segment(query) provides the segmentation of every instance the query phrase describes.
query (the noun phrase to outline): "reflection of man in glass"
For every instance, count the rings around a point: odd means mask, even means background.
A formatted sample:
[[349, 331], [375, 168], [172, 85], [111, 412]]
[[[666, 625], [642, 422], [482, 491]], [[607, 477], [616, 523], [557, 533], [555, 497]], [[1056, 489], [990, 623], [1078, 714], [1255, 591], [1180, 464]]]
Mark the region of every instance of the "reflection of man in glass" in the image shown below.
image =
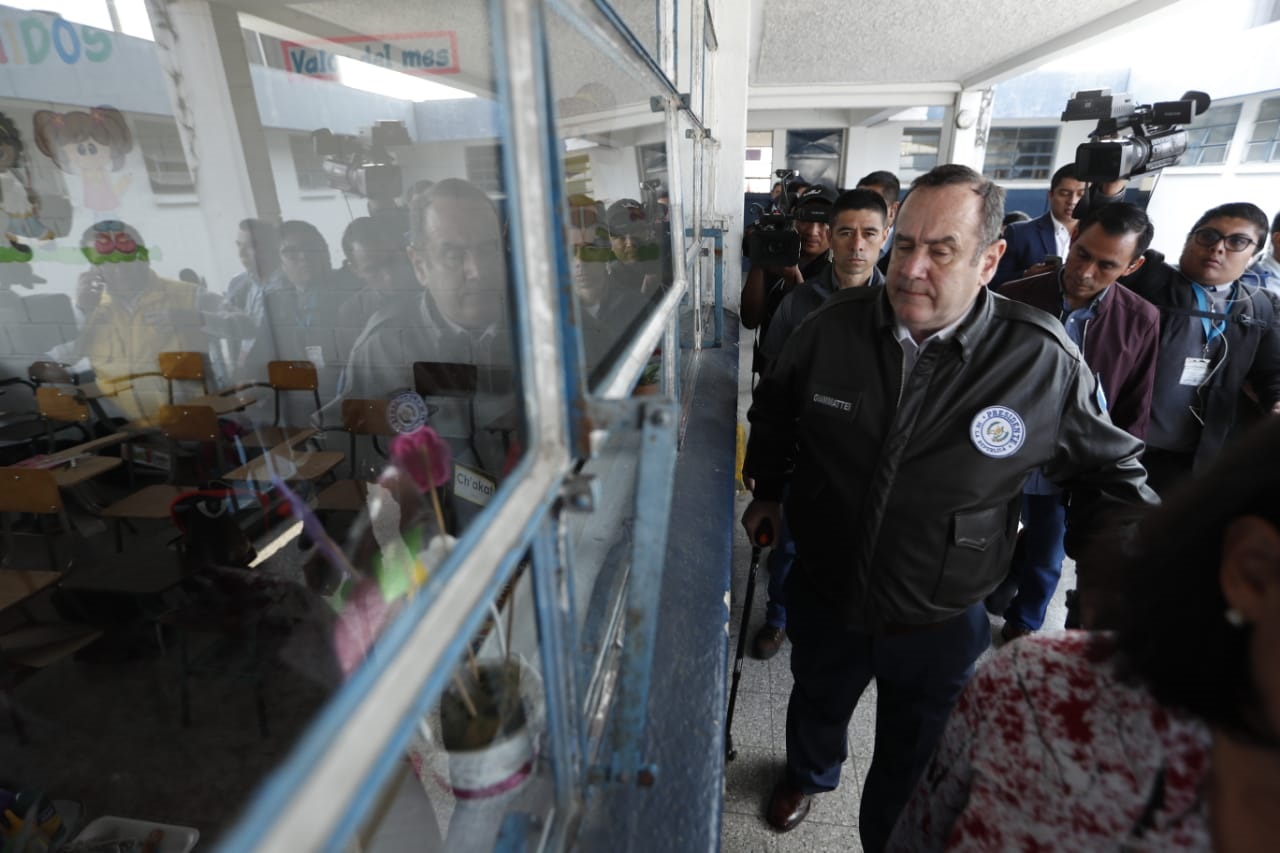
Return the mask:
[[[456, 363], [482, 366], [475, 386], [445, 389], [456, 397], [428, 400], [436, 409], [430, 424], [454, 446], [457, 457], [494, 474], [502, 467], [502, 450], [485, 426], [514, 405], [509, 368], [511, 361], [506, 316], [507, 269], [504, 238], [497, 210], [484, 192], [462, 179], [440, 181], [416, 199], [412, 209], [408, 255], [421, 290], [410, 298], [393, 298], [372, 315], [354, 346], [339, 386], [339, 398], [386, 398], [416, 387], [414, 364]], [[340, 400], [326, 410], [326, 421], [336, 412]]]
[[[227, 287], [226, 296], [228, 302], [251, 316], [259, 327], [265, 318], [265, 293], [286, 286], [280, 270], [279, 231], [274, 223], [258, 219], [244, 219], [240, 224], [236, 241], [237, 251], [244, 271], [232, 278]], [[248, 356], [254, 340], [245, 339], [236, 355], [237, 363]]]
[[354, 329], [357, 334], [376, 310], [396, 294], [417, 293], [420, 288], [407, 255], [407, 216], [403, 221], [397, 216], [382, 215], [378, 217], [360, 217], [352, 221], [343, 233], [342, 242], [348, 270], [363, 283], [363, 288], [346, 299], [339, 310], [338, 325], [344, 329]]
[[617, 285], [651, 297], [661, 290], [663, 283], [661, 272], [660, 249], [654, 226], [641, 203], [632, 199], [622, 199], [609, 206], [605, 219], [611, 248], [615, 259], [608, 264], [608, 274]]
[[637, 290], [615, 284], [607, 269], [615, 255], [609, 235], [603, 226], [604, 206], [584, 195], [570, 196], [570, 220], [569, 239], [571, 276], [579, 307], [579, 322], [582, 333], [587, 371], [592, 378], [611, 361], [610, 355], [624, 338], [624, 332], [643, 309], [645, 302]]
[[81, 275], [76, 303], [88, 316], [77, 346], [81, 354], [89, 359], [100, 387], [107, 393], [120, 393], [115, 399], [126, 416], [133, 419], [149, 413], [167, 399], [167, 384], [157, 376], [131, 380], [133, 374], [154, 373], [158, 367], [157, 358], [160, 352], [179, 351], [207, 352], [210, 338], [226, 337], [238, 341], [254, 333], [253, 318], [225, 302], [222, 297], [187, 282], [162, 278], [151, 269], [148, 250], [139, 232], [118, 220], [106, 220], [89, 227], [82, 237], [81, 250], [93, 267]]
[[[264, 322], [248, 357], [244, 360], [243, 379], [261, 381], [266, 378], [266, 364], [273, 360], [312, 360], [321, 370], [322, 388], [331, 389], [336, 379], [336, 367], [345, 357], [346, 349], [341, 346], [337, 333], [339, 311], [343, 303], [351, 296], [352, 290], [332, 268], [328, 244], [315, 226], [303, 220], [288, 220], [281, 225], [279, 251], [282, 286], [266, 291], [264, 303]], [[325, 377], [325, 367], [333, 368], [333, 375]]]

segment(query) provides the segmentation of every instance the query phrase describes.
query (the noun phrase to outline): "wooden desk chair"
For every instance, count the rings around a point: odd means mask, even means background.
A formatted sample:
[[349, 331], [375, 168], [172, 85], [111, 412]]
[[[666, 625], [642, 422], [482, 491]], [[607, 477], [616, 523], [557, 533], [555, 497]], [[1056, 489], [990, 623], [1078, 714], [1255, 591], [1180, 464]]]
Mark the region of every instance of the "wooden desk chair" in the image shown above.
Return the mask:
[[341, 410], [343, 423], [342, 427], [329, 429], [340, 429], [349, 435], [349, 448], [348, 452], [349, 472], [348, 478], [339, 480], [325, 488], [318, 497], [316, 511], [341, 511], [358, 512], [365, 507], [369, 482], [357, 476], [357, 437], [367, 436], [376, 452], [385, 459], [386, 453], [378, 442], [378, 437], [390, 437], [396, 434], [390, 425], [388, 417], [389, 401], [382, 399], [349, 399], [342, 402]]
[[268, 381], [238, 386], [237, 391], [252, 387], [266, 387], [272, 390], [274, 397], [274, 414], [271, 426], [256, 426], [253, 435], [246, 437], [243, 442], [246, 447], [257, 448], [270, 448], [287, 441], [295, 445], [309, 439], [317, 433], [315, 428], [282, 425], [282, 394], [311, 392], [315, 412], [322, 408], [318, 389], [319, 383], [317, 369], [311, 361], [295, 361], [272, 361], [267, 364]]
[[[150, 485], [104, 508], [101, 514], [114, 522], [117, 553], [123, 551], [123, 527], [130, 520], [167, 520], [170, 516], [170, 505], [175, 497], [196, 487], [177, 484], [178, 442], [213, 443], [216, 463], [213, 475], [217, 476], [227, 465], [225, 450], [226, 446], [216, 414], [209, 406], [179, 405], [160, 405], [155, 418], [157, 426], [169, 443], [169, 475], [166, 483]], [[198, 477], [203, 480], [213, 477]]]
[[175, 382], [199, 382], [203, 394], [209, 394], [208, 374], [205, 354], [193, 351], [160, 352], [156, 358], [160, 375], [166, 380], [168, 387], [168, 398], [170, 405], [175, 402]]
[[82, 441], [86, 442], [92, 439], [92, 413], [89, 405], [83, 394], [76, 390], [47, 386], [38, 386], [35, 390], [37, 410], [45, 425], [49, 453], [56, 451], [56, 437], [58, 433], [70, 429], [78, 429], [82, 436]]
[[30, 382], [19, 377], [10, 377], [0, 380], [0, 391], [6, 404], [4, 407], [8, 413], [0, 423], [0, 444], [15, 445], [30, 443], [31, 452], [38, 452], [38, 440], [46, 435], [46, 425], [31, 401], [17, 388], [25, 387], [34, 395], [35, 386]]
[[[36, 530], [45, 539], [51, 568], [56, 570], [60, 568], [54, 541], [59, 531], [67, 531], [71, 528], [54, 471], [40, 468], [2, 467], [0, 471], [0, 516], [3, 520], [3, 529], [9, 559], [14, 553], [14, 536], [9, 517], [10, 513], [35, 515], [36, 520]], [[46, 520], [50, 515], [57, 518], [59, 530], [46, 531]]]

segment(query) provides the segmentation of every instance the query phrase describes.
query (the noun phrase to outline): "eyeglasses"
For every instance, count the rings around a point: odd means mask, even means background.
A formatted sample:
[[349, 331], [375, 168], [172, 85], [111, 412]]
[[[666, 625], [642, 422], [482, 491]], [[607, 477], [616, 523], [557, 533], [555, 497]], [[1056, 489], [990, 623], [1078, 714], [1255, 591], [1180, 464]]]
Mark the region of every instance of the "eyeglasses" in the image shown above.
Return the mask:
[[466, 245], [450, 243], [440, 243], [435, 248], [435, 252], [438, 263], [448, 271], [455, 272], [463, 268], [468, 256], [477, 264], [490, 264], [501, 259], [503, 255], [503, 242], [496, 239], [471, 245]]
[[1259, 242], [1245, 234], [1237, 233], [1225, 235], [1215, 229], [1207, 227], [1203, 227], [1192, 232], [1191, 237], [1198, 245], [1207, 248], [1214, 248], [1220, 241], [1225, 243], [1226, 251], [1236, 253], [1243, 252]]

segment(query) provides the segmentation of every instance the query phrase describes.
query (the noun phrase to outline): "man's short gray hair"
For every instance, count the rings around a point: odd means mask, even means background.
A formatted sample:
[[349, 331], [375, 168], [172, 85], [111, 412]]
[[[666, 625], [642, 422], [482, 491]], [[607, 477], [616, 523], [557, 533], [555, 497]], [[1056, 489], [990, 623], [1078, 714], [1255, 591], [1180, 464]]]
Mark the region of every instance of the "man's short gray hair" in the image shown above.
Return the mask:
[[954, 185], [969, 185], [982, 201], [982, 218], [979, 234], [979, 253], [1000, 238], [1004, 214], [1005, 190], [973, 169], [959, 164], [943, 164], [914, 179], [911, 185], [910, 192], [920, 188], [937, 188]]

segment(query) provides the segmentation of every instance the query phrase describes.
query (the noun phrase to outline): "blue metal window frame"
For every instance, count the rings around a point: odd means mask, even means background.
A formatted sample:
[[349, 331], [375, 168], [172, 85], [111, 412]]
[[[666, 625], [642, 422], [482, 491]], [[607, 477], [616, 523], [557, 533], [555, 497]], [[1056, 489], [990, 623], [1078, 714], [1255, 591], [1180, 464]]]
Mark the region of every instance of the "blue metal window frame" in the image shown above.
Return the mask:
[[[221, 849], [345, 849], [399, 762], [420, 718], [435, 702], [498, 591], [512, 577], [525, 551], [531, 553], [553, 763], [556, 811], [550, 836], [564, 841], [582, 785], [586, 752], [570, 654], [574, 621], [556, 602], [571, 601], [572, 572], [559, 558], [556, 540], [561, 483], [573, 459], [588, 456], [589, 400], [585, 393], [582, 344], [573, 316], [567, 251], [557, 234], [564, 206], [561, 165], [555, 149], [542, 3], [489, 1], [495, 46], [494, 59], [506, 184], [521, 188], [507, 199], [514, 241], [511, 267], [517, 350], [530, 437], [529, 450], [487, 508], [464, 533], [450, 558], [383, 634], [367, 661], [321, 710], [287, 760], [260, 786], [238, 824], [222, 839]], [[628, 393], [658, 340], [664, 343], [663, 385], [670, 399], [630, 404], [643, 413], [642, 465], [637, 490], [647, 536], [664, 540], [675, 454], [679, 305], [689, 286], [681, 264], [679, 276], [620, 361], [599, 399]], [[638, 545], [633, 559], [637, 572], [626, 590], [628, 612], [643, 624], [632, 654], [624, 654], [621, 692], [634, 698], [647, 692], [663, 550]], [[678, 156], [681, 118], [695, 127], [701, 149], [704, 128], [660, 68], [605, 2], [593, 2], [612, 29], [592, 29], [623, 57], [638, 61], [665, 93], [672, 200], [679, 200], [682, 158]], [[644, 767], [641, 749], [646, 721], [642, 703], [630, 713], [614, 708], [613, 748], [605, 776], [634, 780]], [[671, 206], [672, 257], [689, 252], [680, 205]], [[586, 0], [547, 0], [560, 13], [581, 23]], [[504, 827], [503, 844], [518, 844], [518, 821]], [[334, 771], [345, 755], [362, 759], [339, 776]], [[498, 527], [513, 532], [493, 543]], [[395, 697], [380, 708], [380, 696]]]

